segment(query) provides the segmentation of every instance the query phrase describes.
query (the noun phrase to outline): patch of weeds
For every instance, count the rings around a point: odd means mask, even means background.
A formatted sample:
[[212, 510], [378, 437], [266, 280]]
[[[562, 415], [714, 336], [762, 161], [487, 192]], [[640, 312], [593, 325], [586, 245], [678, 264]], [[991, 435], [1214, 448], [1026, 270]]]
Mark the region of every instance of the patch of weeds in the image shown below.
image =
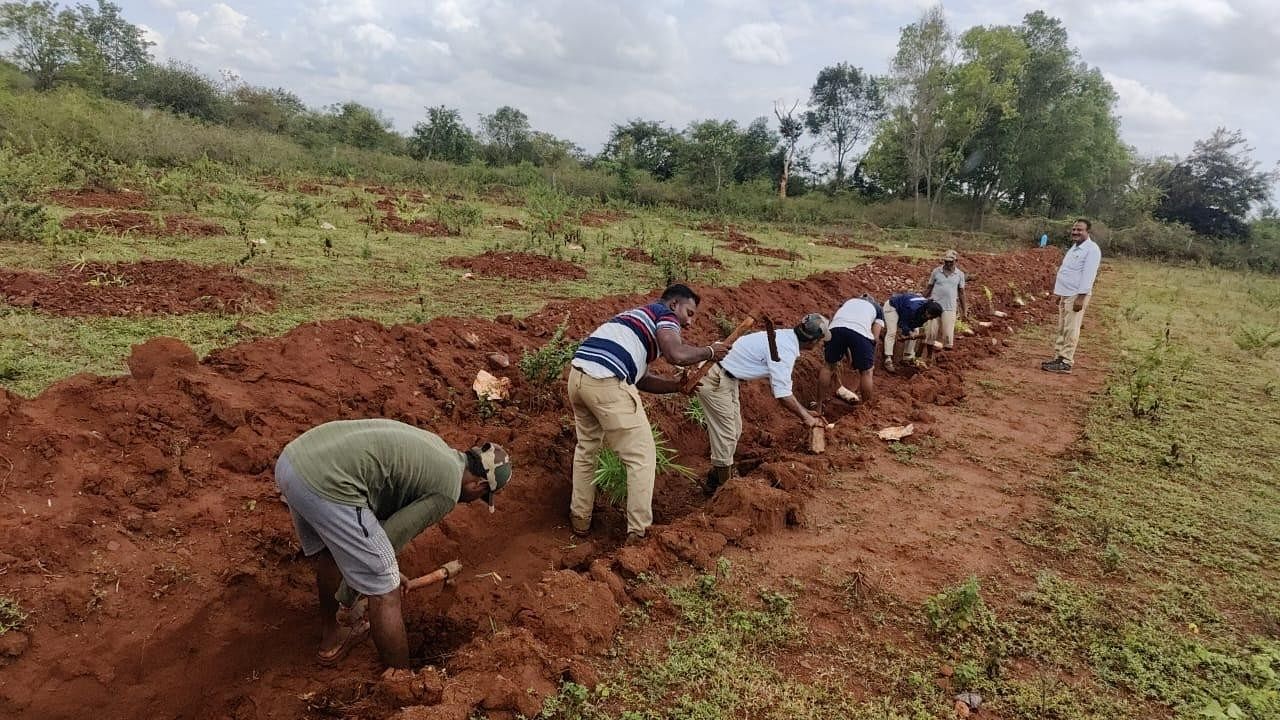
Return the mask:
[[8, 632], [8, 631], [20, 628], [28, 616], [15, 599], [5, 596], [0, 596], [0, 636]]
[[737, 325], [726, 315], [720, 311], [716, 311], [713, 316], [713, 320], [719, 333], [721, 339], [729, 337]]
[[366, 241], [361, 245], [359, 253], [362, 260], [371, 261], [375, 255], [370, 244]]
[[1139, 353], [1136, 361], [1128, 363], [1124, 371], [1126, 381], [1119, 391], [1127, 406], [1132, 417], [1158, 420], [1177, 383], [1192, 364], [1192, 356], [1175, 348], [1170, 343], [1170, 332], [1167, 327], [1164, 335]]
[[456, 235], [461, 234], [465, 229], [477, 226], [483, 221], [483, 210], [477, 206], [465, 203], [458, 203], [454, 204], [441, 204], [436, 207], [436, 221], [446, 228], [447, 232]]
[[900, 442], [893, 442], [889, 444], [889, 449], [897, 461], [909, 465], [913, 463], [916, 455], [922, 450], [921, 446], [915, 444]]
[[1104, 573], [1113, 574], [1119, 571], [1124, 560], [1124, 554], [1118, 547], [1113, 544], [1108, 543], [1104, 549], [1100, 556], [1100, 563]]
[[317, 219], [319, 210], [323, 203], [305, 195], [297, 194], [289, 197], [286, 206], [286, 212], [278, 218], [278, 222], [285, 225], [296, 227], [311, 223]]
[[1266, 351], [1280, 346], [1280, 329], [1256, 324], [1246, 324], [1238, 327], [1232, 337], [1235, 343], [1242, 351]]
[[976, 576], [970, 576], [965, 582], [947, 589], [927, 599], [924, 604], [924, 613], [929, 623], [930, 630], [935, 634], [942, 637], [949, 637], [961, 635], [980, 625], [989, 625], [994, 622], [994, 614], [988, 609], [981, 596], [979, 583]]

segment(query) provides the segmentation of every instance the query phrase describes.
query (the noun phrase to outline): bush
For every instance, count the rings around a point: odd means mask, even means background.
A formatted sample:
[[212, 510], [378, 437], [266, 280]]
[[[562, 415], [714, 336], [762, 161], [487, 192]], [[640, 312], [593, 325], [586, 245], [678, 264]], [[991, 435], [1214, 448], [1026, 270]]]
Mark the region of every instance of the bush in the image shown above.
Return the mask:
[[20, 202], [0, 203], [0, 240], [32, 243], [41, 242], [57, 233], [56, 222], [43, 205]]
[[[611, 449], [606, 447], [602, 449], [599, 455], [593, 481], [596, 486], [613, 505], [621, 505], [625, 503], [627, 492], [627, 476], [626, 469], [619, 456]], [[676, 452], [667, 442], [659, 429], [651, 428], [656, 450], [656, 473], [660, 475], [667, 472], [672, 472], [687, 478], [693, 477], [694, 473], [691, 469], [675, 462]]]

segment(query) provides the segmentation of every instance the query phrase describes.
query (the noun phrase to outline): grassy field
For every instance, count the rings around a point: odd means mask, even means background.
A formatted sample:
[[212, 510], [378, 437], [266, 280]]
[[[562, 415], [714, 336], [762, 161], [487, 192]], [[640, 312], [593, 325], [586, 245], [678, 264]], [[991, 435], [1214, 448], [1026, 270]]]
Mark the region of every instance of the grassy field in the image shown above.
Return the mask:
[[[152, 216], [183, 213], [223, 223], [227, 235], [200, 238], [61, 232], [56, 243], [0, 243], [0, 267], [42, 270], [84, 262], [171, 259], [229, 267], [276, 290], [280, 300], [274, 311], [245, 315], [199, 313], [181, 316], [60, 318], [0, 304], [0, 384], [27, 396], [75, 372], [119, 373], [131, 344], [159, 334], [181, 338], [202, 354], [258, 333], [276, 335], [307, 321], [355, 316], [370, 317], [386, 323], [419, 322], [442, 315], [477, 316], [531, 312], [551, 298], [589, 297], [654, 290], [671, 277], [706, 284], [736, 284], [750, 278], [788, 278], [848, 267], [867, 258], [865, 251], [819, 244], [824, 234], [852, 232], [850, 228], [770, 223], [734, 224], [766, 247], [794, 251], [800, 259], [786, 260], [740, 254], [715, 246], [713, 235], [698, 229], [703, 223], [724, 221], [707, 213], [613, 206], [624, 217], [601, 227], [581, 226], [578, 215], [600, 206], [540, 186], [512, 192], [506, 204], [475, 196], [447, 199], [427, 188], [425, 200], [412, 201], [406, 193], [395, 200], [401, 217], [439, 218], [457, 229], [455, 237], [431, 238], [376, 230], [366, 220], [383, 216], [372, 204], [380, 198], [360, 186], [323, 185], [319, 196], [296, 192], [297, 177], [276, 191], [212, 171], [206, 180], [182, 169], [155, 177], [140, 174], [133, 183], [153, 198]], [[527, 251], [567, 260], [587, 268], [583, 280], [518, 281], [483, 278], [461, 281], [464, 270], [440, 266], [443, 259], [498, 249]], [[859, 239], [900, 254], [923, 254], [923, 247], [948, 243], [948, 233], [906, 230], [859, 232]], [[644, 248], [658, 259], [652, 266], [621, 259], [614, 249]], [[246, 193], [260, 196], [263, 202], [250, 213], [239, 211], [225, 198]], [[688, 252], [708, 253], [725, 264], [723, 269], [702, 269], [687, 262]], [[266, 251], [237, 266], [247, 252], [246, 239], [264, 239]], [[75, 212], [94, 212], [48, 206], [57, 221]], [[219, 192], [222, 199], [201, 196], [192, 187]], [[510, 229], [501, 223], [515, 220], [524, 229]], [[239, 233], [239, 217], [245, 218], [244, 234]]]
[[[752, 578], [738, 577], [725, 559], [716, 571], [661, 589], [677, 610], [675, 620], [656, 620], [638, 611], [634, 624], [669, 623], [649, 633], [665, 642], [616, 647], [615, 670], [594, 692], [570, 683], [547, 707], [544, 717], [569, 719], [858, 718], [897, 720], [955, 717], [950, 695], [935, 683], [939, 666], [953, 667], [951, 686], [981, 693], [1001, 717], [1041, 720], [1159, 717], [1263, 720], [1280, 716], [1280, 361], [1280, 282], [1272, 278], [1126, 262], [1118, 264], [1106, 283], [1113, 291], [1098, 304], [1104, 332], [1089, 341], [1110, 343], [1114, 356], [1107, 387], [1086, 418], [1084, 438], [1063, 474], [1042, 483], [1051, 509], [1022, 528], [1022, 539], [1038, 549], [1034, 587], [1018, 595], [984, 588], [982, 577], [944, 589], [919, 606], [873, 591], [857, 577], [847, 579], [848, 611], [870, 631], [820, 650], [795, 606], [807, 586], [760, 587]], [[871, 691], [850, 693], [851, 684]]]

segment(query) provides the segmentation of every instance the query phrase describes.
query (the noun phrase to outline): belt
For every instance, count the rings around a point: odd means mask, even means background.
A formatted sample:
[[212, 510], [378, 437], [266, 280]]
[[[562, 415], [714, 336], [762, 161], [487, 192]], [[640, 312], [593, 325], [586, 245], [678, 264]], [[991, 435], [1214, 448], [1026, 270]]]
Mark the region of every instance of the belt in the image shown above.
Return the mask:
[[729, 378], [736, 381], [739, 379], [729, 371], [719, 362], [717, 362], [717, 366], [721, 368], [722, 373]]

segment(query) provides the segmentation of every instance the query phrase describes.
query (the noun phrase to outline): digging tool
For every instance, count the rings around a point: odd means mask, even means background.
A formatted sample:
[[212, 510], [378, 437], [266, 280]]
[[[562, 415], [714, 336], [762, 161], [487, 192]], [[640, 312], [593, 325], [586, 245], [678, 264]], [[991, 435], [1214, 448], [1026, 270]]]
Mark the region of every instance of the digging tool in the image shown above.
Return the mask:
[[[460, 561], [454, 560], [446, 563], [439, 568], [425, 575], [408, 580], [404, 585], [405, 592], [429, 586], [442, 581], [447, 582], [461, 573], [463, 567]], [[367, 611], [367, 598], [361, 595], [352, 605], [349, 613], [352, 618], [358, 619], [364, 617]]]
[[[691, 394], [706, 372], [710, 370], [711, 361], [706, 361], [688, 373], [684, 384], [681, 390], [686, 395]], [[748, 316], [731, 332], [729, 336], [719, 342], [730, 345], [754, 325], [754, 318]]]
[[765, 330], [770, 359], [773, 362], [781, 362], [778, 350], [776, 336], [776, 328], [772, 319], [767, 316], [762, 320]]
[[821, 454], [825, 452], [825, 431], [834, 428], [834, 423], [827, 423], [824, 425], [815, 426], [810, 428], [810, 451], [815, 454]]

